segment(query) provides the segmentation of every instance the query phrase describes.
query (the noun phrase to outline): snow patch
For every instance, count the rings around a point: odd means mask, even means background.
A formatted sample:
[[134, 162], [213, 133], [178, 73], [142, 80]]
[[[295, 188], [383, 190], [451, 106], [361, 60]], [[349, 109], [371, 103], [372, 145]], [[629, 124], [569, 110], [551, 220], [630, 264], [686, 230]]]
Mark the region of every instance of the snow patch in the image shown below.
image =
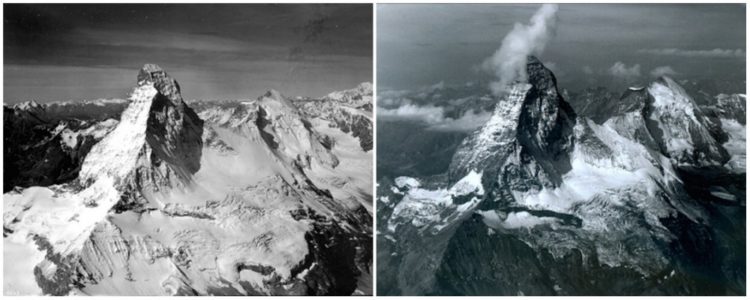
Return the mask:
[[484, 191], [481, 180], [482, 178], [482, 172], [478, 173], [473, 169], [469, 174], [457, 182], [450, 190], [451, 196], [458, 196], [467, 195], [471, 193], [475, 193], [478, 195], [484, 195]]
[[416, 179], [410, 177], [400, 176], [402, 177], [398, 177], [395, 179], [395, 183], [398, 188], [410, 187], [411, 188], [416, 188], [420, 186], [420, 182]]
[[[481, 202], [481, 198], [474, 196], [470, 200], [460, 204], [455, 204], [453, 198], [459, 196], [467, 196], [473, 194], [480, 196], [484, 194], [484, 190], [481, 184], [482, 173], [471, 171], [468, 175], [461, 179], [449, 189], [441, 188], [435, 190], [413, 187], [406, 191], [402, 200], [395, 206], [391, 217], [388, 221], [388, 229], [393, 232], [400, 224], [409, 223], [414, 227], [422, 228], [428, 225], [439, 231], [451, 224], [451, 222], [471, 211]], [[397, 184], [412, 186], [420, 183], [415, 179], [406, 177], [398, 177]], [[398, 183], [399, 178], [404, 179]]]

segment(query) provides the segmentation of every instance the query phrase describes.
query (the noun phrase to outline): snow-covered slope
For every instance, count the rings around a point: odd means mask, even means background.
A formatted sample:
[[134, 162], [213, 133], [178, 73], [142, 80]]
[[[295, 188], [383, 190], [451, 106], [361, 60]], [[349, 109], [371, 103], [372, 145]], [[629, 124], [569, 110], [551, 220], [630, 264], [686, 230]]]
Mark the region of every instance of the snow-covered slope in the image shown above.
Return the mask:
[[348, 90], [334, 92], [321, 99], [297, 99], [292, 102], [300, 110], [298, 111], [310, 120], [318, 120], [322, 123], [326, 123], [326, 127], [337, 128], [344, 133], [350, 134], [354, 137], [359, 139], [360, 147], [365, 151], [370, 151], [373, 147], [372, 128], [373, 124], [372, 111], [372, 85], [369, 83], [362, 83], [358, 87]]
[[360, 106], [369, 104], [372, 105], [373, 87], [371, 83], [367, 82], [362, 82], [357, 87], [348, 90], [340, 91], [333, 92], [324, 97], [327, 100], [331, 100], [346, 103], [353, 106]]

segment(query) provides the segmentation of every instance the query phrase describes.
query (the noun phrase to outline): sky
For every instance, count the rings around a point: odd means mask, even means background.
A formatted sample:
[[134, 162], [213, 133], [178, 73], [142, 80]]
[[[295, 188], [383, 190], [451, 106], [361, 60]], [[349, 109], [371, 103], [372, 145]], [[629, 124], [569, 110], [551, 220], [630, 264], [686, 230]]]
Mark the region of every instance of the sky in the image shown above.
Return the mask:
[[355, 88], [360, 82], [372, 82], [372, 6], [368, 4], [345, 5], [253, 4], [40, 4], [4, 4], [4, 102], [11, 103], [33, 100], [41, 102], [111, 98], [125, 98], [135, 84], [138, 71], [145, 63], [157, 63], [181, 84], [183, 98], [214, 100], [255, 99], [269, 89], [276, 89], [285, 95], [319, 97], [334, 91]]
[[[665, 74], [680, 79], [699, 80], [709, 78], [733, 83], [729, 86], [745, 88], [746, 48], [745, 6], [741, 4], [706, 5], [690, 4], [560, 4], [554, 34], [538, 58], [555, 73], [560, 87], [577, 90], [590, 86], [617, 87], [647, 83], [656, 76]], [[499, 48], [504, 38], [513, 28], [515, 23], [529, 24], [529, 20], [539, 8], [539, 4], [517, 5], [503, 4], [381, 4], [377, 6], [377, 72], [379, 89], [411, 90], [441, 82], [459, 84], [471, 81], [490, 81], [492, 76], [480, 67]], [[726, 92], [745, 92], [735, 90]]]

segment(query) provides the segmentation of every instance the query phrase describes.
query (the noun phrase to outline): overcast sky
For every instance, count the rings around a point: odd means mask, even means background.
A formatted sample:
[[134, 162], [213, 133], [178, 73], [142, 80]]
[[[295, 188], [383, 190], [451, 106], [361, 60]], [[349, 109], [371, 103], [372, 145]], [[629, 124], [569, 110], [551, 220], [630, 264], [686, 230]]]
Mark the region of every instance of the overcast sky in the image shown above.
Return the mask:
[[[746, 31], [745, 22], [745, 6], [741, 4], [715, 5], [616, 4], [560, 4], [555, 36], [547, 43], [545, 52], [539, 57], [557, 76], [560, 86], [576, 89], [591, 85], [606, 85], [614, 81], [644, 82], [650, 80], [652, 74], [670, 73], [675, 77], [692, 79], [709, 78], [739, 82], [744, 88]], [[490, 77], [478, 68], [485, 59], [493, 54], [516, 22], [526, 24], [540, 5], [478, 4], [382, 4], [377, 6], [378, 14], [377, 48], [379, 88], [410, 89], [443, 81], [447, 83], [460, 83]]]
[[12, 103], [32, 99], [42, 102], [73, 99], [124, 98], [134, 85], [138, 69], [145, 63], [157, 63], [179, 81], [186, 99], [242, 99], [255, 98], [269, 89], [276, 89], [289, 96], [322, 96], [332, 91], [353, 88], [360, 82], [372, 80], [372, 8], [370, 4], [350, 5], [207, 5], [155, 5], [133, 4], [99, 5], [36, 5], [4, 4], [4, 101]]

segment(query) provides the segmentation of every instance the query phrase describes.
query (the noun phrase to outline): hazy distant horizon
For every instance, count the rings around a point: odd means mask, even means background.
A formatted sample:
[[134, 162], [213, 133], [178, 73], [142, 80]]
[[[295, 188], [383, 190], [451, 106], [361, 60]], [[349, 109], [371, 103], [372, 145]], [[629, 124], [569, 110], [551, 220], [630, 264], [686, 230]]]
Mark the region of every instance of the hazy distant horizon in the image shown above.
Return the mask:
[[254, 99], [272, 88], [287, 96], [320, 97], [334, 91], [353, 88], [362, 82], [372, 82], [372, 6], [368, 4], [346, 5], [172, 4], [4, 4], [4, 103], [16, 103], [29, 100], [40, 102], [126, 98], [134, 85], [138, 71], [146, 63], [158, 64], [180, 83], [184, 99], [219, 100]]

